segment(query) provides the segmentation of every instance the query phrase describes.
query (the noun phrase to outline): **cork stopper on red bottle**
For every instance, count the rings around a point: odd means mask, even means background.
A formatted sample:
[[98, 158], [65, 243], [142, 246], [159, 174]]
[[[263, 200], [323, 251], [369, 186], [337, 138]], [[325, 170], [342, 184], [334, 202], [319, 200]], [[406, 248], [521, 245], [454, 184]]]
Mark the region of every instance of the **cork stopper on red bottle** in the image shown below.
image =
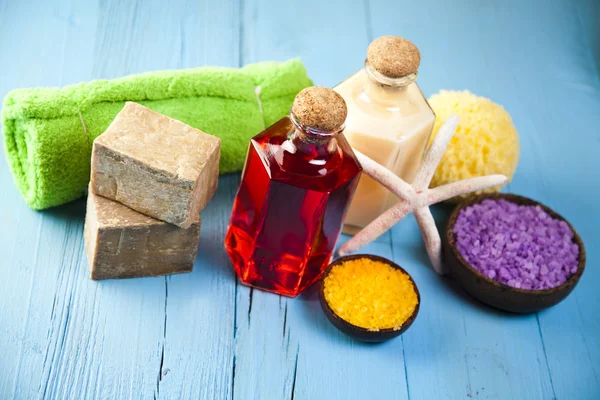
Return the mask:
[[302, 90], [295, 98], [292, 109], [292, 113], [295, 119], [302, 125], [306, 127], [318, 130], [330, 132], [339, 130], [343, 125], [347, 116], [347, 107], [343, 98], [336, 92], [331, 89], [319, 86], [312, 86]]
[[416, 73], [420, 64], [420, 53], [418, 49], [413, 43], [406, 39], [395, 36], [382, 36], [372, 42], [369, 46], [367, 52], [367, 61], [370, 66], [378, 72], [387, 77], [392, 78], [399, 78]]

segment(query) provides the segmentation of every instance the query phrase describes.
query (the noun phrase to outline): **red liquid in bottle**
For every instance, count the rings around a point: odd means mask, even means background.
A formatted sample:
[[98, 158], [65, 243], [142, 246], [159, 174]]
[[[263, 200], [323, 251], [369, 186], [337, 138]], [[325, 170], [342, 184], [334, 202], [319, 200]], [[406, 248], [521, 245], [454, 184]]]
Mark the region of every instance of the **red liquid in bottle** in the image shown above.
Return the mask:
[[238, 276], [244, 284], [288, 296], [296, 296], [318, 279], [329, 262], [341, 229], [343, 219], [357, 184], [362, 169], [343, 135], [315, 139], [311, 134], [298, 131], [289, 117], [285, 117], [251, 140], [241, 183], [234, 203], [230, 224], [225, 241], [225, 245]]

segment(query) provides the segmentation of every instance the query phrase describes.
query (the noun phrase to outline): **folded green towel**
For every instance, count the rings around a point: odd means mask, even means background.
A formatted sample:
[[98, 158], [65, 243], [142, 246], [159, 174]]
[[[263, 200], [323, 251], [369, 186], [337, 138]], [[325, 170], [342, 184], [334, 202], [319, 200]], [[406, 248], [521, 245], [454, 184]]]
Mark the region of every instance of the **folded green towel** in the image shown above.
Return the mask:
[[139, 74], [113, 80], [99, 80], [70, 86], [60, 89], [39, 88], [13, 90], [5, 96], [2, 116], [5, 150], [15, 181], [27, 204], [34, 209], [42, 209], [66, 203], [84, 195], [89, 181], [91, 147], [93, 140], [105, 130], [127, 101], [136, 101], [160, 113], [222, 138], [220, 173], [228, 173], [242, 169], [249, 139], [256, 134], [288, 113], [297, 92], [312, 84], [300, 60], [296, 59], [282, 63], [268, 62], [249, 65], [240, 69], [211, 67]]

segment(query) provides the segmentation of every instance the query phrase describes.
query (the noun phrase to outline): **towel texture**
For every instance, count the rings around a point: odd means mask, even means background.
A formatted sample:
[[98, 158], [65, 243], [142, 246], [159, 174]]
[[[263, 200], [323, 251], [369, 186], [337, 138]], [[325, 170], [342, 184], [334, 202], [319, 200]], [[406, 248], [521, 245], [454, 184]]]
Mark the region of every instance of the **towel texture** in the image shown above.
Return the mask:
[[297, 59], [281, 63], [267, 62], [250, 65], [239, 69], [214, 67], [203, 67], [194, 69], [144, 73], [113, 80], [100, 80], [68, 86], [61, 89], [39, 88], [13, 90], [5, 96], [2, 117], [5, 152], [17, 186], [28, 205], [35, 209], [42, 209], [66, 203], [84, 195], [89, 181], [91, 147], [93, 140], [105, 130], [127, 101], [136, 101], [151, 109], [221, 138], [222, 142], [220, 173], [239, 171], [243, 166], [248, 142], [251, 137], [289, 113], [295, 95], [304, 88], [312, 84], [301, 61]]

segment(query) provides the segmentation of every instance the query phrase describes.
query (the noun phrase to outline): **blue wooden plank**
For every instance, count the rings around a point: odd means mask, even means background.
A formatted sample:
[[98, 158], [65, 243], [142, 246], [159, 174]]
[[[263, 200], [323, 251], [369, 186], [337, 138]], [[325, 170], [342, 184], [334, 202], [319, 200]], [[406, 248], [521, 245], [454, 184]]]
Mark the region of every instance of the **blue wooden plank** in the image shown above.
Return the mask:
[[[210, 251], [213, 243], [220, 243], [234, 188], [229, 189], [219, 203], [225, 211], [206, 217], [203, 230], [203, 243], [194, 274], [172, 281], [171, 307], [166, 300], [165, 278], [156, 278], [94, 283], [88, 279], [88, 264], [82, 252], [83, 203], [75, 203], [41, 213], [35, 213], [25, 207], [12, 183], [6, 190], [11, 194], [2, 204], [15, 212], [3, 214], [3, 250], [12, 254], [9, 264], [22, 264], [24, 268], [0, 267], [3, 285], [15, 293], [3, 320], [5, 342], [3, 365], [15, 374], [3, 374], [0, 386], [1, 397], [33, 398], [37, 397], [60, 398], [81, 396], [92, 398], [151, 398], [159, 394], [162, 383], [167, 393], [204, 393], [208, 399], [227, 396], [232, 374], [219, 370], [233, 358], [223, 346], [198, 369], [190, 368], [208, 354], [218, 339], [232, 342], [234, 281], [229, 270], [225, 279], [201, 255]], [[175, 10], [161, 2], [138, 4], [137, 8], [116, 1], [99, 4], [50, 5], [35, 8], [33, 4], [11, 5], [1, 26], [2, 38], [14, 36], [14, 41], [0, 41], [1, 50], [15, 55], [14, 62], [1, 65], [3, 76], [15, 77], [1, 86], [2, 94], [16, 86], [56, 86], [93, 78], [110, 77], [147, 70], [196, 66], [208, 60], [225, 65], [237, 65], [237, 32], [224, 24], [219, 39], [209, 38], [208, 31], [195, 29], [203, 25], [217, 31], [219, 24], [237, 13], [234, 7], [209, 7], [208, 3], [186, 5]], [[230, 48], [228, 53], [218, 52], [213, 61], [200, 44], [210, 42], [217, 48]], [[194, 302], [193, 294], [202, 289], [199, 280], [209, 287], [203, 300]], [[211, 375], [222, 384], [211, 386], [215, 391], [204, 391]], [[2, 160], [3, 182], [10, 182], [7, 164]], [[199, 318], [196, 330], [186, 324], [191, 318]], [[144, 27], [158, 24], [161, 28], [145, 33]], [[216, 330], [205, 329], [209, 320]], [[208, 307], [207, 298], [219, 306]], [[173, 318], [167, 319], [169, 309], [173, 311]], [[20, 23], [33, 20], [31, 27]], [[226, 287], [217, 285], [220, 278]]]
[[[220, 398], [229, 397], [233, 358], [232, 350], [235, 282], [230, 271], [221, 268], [225, 260], [221, 245], [235, 185], [225, 184], [219, 191], [214, 202], [203, 214], [202, 240], [194, 272], [186, 275], [161, 279], [161, 295], [156, 297], [164, 302], [161, 315], [158, 359], [153, 358], [152, 385], [148, 386], [148, 381], [140, 383], [140, 389], [146, 394], [150, 386], [157, 398]], [[197, 66], [205, 62], [233, 65], [237, 64], [237, 30], [220, 23], [230, 19], [237, 21], [237, 9], [233, 6], [210, 7], [189, 2], [175, 8], [163, 2], [134, 6], [131, 17], [124, 17], [128, 9], [126, 4], [114, 2], [105, 17], [106, 21], [123, 20], [121, 35], [132, 35], [137, 41], [124, 45], [115, 45], [112, 39], [100, 47], [99, 56], [109, 55], [111, 60], [124, 60], [130, 52], [137, 55], [123, 65], [117, 63], [109, 65], [105, 71], [119, 74], [151, 70]], [[160, 23], [160, 28], [141, 36], [141, 27]], [[209, 41], [215, 49], [225, 50], [217, 56], [211, 56], [207, 50]]]
[[[600, 271], [595, 267], [599, 259], [597, 248], [599, 216], [595, 199], [600, 192], [597, 175], [600, 164], [597, 155], [600, 150], [600, 135], [597, 129], [589, 129], [600, 124], [600, 82], [593, 61], [592, 49], [588, 47], [575, 4], [563, 1], [557, 8], [545, 10], [543, 14], [548, 20], [544, 41], [526, 40], [524, 48], [535, 49], [539, 57], [522, 66], [520, 84], [523, 89], [523, 100], [532, 113], [526, 116], [533, 134], [524, 137], [524, 153], [531, 157], [522, 166], [528, 179], [514, 180], [513, 189], [521, 191], [549, 205], [571, 221], [582, 237], [588, 249], [587, 260], [588, 268], [574, 294], [556, 308], [539, 313], [540, 333], [544, 341], [547, 363], [551, 373], [553, 385], [557, 398], [597, 398], [600, 394], [600, 320], [596, 284], [600, 278]], [[552, 78], [553, 84], [546, 84]], [[553, 60], [546, 64], [543, 60]]]
[[[232, 203], [239, 181], [236, 175], [221, 178], [217, 193], [202, 214], [201, 241], [193, 273], [170, 277], [165, 280], [165, 290], [167, 291], [163, 347], [163, 354], [157, 382], [157, 398], [177, 399], [182, 398], [206, 399], [231, 398], [233, 390], [235, 296], [236, 278], [223, 247], [223, 239], [230, 215]], [[176, 10], [163, 10], [167, 13], [174, 13], [167, 25], [170, 33], [158, 32], [174, 40], [169, 46], [174, 53], [174, 65], [160, 66], [155, 68], [185, 68], [206, 65], [239, 66], [239, 5], [235, 2], [207, 2], [182, 1]], [[151, 54], [156, 45], [149, 42], [147, 54]]]
[[[397, 341], [375, 347], [353, 341], [338, 331], [327, 321], [319, 305], [315, 288], [296, 299], [279, 298], [271, 294], [240, 287], [238, 293], [235, 398], [288, 398], [301, 399], [324, 398], [337, 399], [360, 398], [385, 398], [394, 392], [394, 397], [406, 398], [407, 392], [401, 342]], [[339, 1], [327, 2], [312, 1], [290, 4], [266, 0], [260, 1], [243, 1], [243, 62], [252, 62], [265, 59], [284, 59], [300, 55], [316, 84], [332, 86], [362, 67], [368, 39], [364, 5], [360, 3]], [[386, 236], [366, 250], [383, 255], [391, 255], [390, 238]]]
[[327, 86], [334, 86], [360, 68], [364, 64], [365, 49], [368, 44], [364, 4], [356, 2], [331, 1], [333, 2], [313, 1], [295, 2], [288, 4], [273, 0], [243, 0], [242, 58], [244, 63], [266, 60], [283, 60], [293, 57], [301, 57], [315, 83]]
[[169, 277], [165, 283], [168, 293], [165, 317], [163, 355], [157, 384], [160, 395], [156, 398], [183, 399], [187, 398], [200, 399], [232, 398], [233, 388], [235, 297], [236, 279], [222, 245], [222, 241], [230, 214], [232, 202], [239, 180], [236, 175], [221, 178], [218, 191], [206, 209], [202, 211], [203, 224], [201, 230], [201, 241], [193, 273]]
[[[409, 398], [409, 389], [406, 378], [407, 374], [402, 340], [394, 340], [376, 345], [361, 343], [338, 331], [325, 317], [320, 306], [316, 289], [313, 287], [297, 301], [288, 303], [288, 322], [292, 334], [298, 338], [299, 356], [295, 398], [311, 399], [316, 398], [339, 399], [382, 399], [393, 398], [404, 399]], [[364, 248], [364, 253], [377, 254], [389, 258], [393, 258], [389, 235], [386, 235]], [[342, 241], [348, 238], [343, 236]]]
[[590, 50], [598, 71], [600, 74], [600, 25], [596, 22], [600, 20], [600, 2], [593, 0], [582, 0], [576, 3], [577, 7], [577, 15], [583, 26], [584, 30], [587, 34], [587, 46]]
[[[72, 292], [66, 283], [77, 271], [77, 262], [80, 252], [80, 242], [73, 233], [81, 227], [80, 219], [70, 220], [64, 210], [53, 215], [33, 212], [27, 208], [19, 196], [2, 155], [1, 159], [2, 205], [2, 243], [0, 251], [6, 256], [0, 266], [4, 311], [0, 314], [3, 360], [7, 373], [0, 378], [0, 398], [29, 398], [40, 397], [47, 388], [46, 381], [50, 379], [52, 360], [66, 335], [71, 306]], [[62, 54], [66, 48], [65, 36], [76, 32], [83, 37], [93, 36], [94, 29], [68, 24], [62, 16], [87, 8], [85, 4], [72, 7], [68, 5], [59, 6], [21, 2], [1, 5], [0, 37], [10, 40], [0, 40], [0, 49], [6, 56], [0, 66], [0, 73], [4, 78], [0, 83], [0, 96], [16, 86], [59, 85], [63, 78]], [[87, 53], [81, 45], [71, 49], [85, 57]], [[55, 291], [60, 285], [64, 293]]]

